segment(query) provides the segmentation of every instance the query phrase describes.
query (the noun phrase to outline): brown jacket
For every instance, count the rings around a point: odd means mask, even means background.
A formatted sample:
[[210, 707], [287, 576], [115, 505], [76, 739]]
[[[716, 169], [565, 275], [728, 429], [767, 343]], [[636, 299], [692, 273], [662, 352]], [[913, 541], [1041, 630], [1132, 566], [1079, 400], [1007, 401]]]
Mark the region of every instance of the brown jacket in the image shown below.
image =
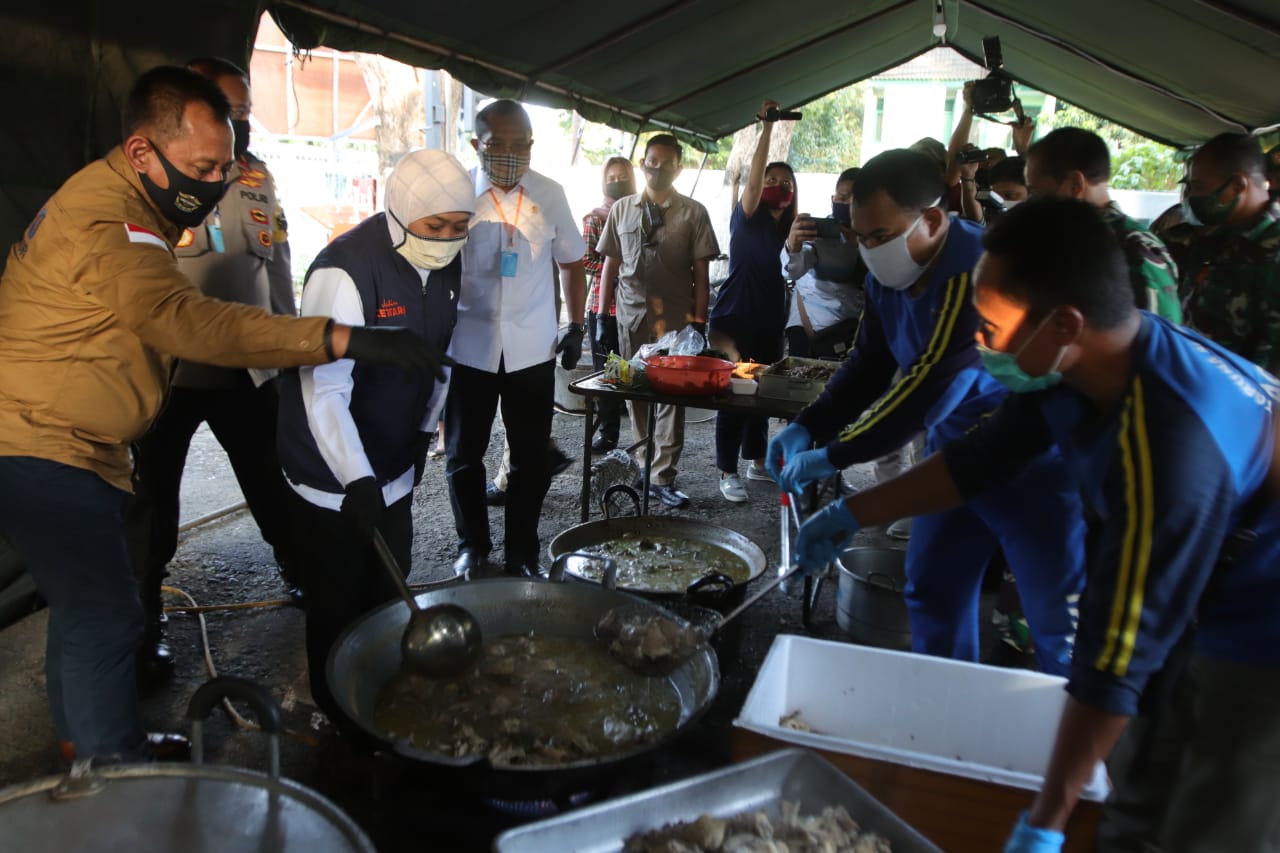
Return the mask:
[[50, 199], [11, 250], [0, 286], [0, 455], [37, 457], [91, 470], [118, 489], [131, 490], [128, 444], [146, 431], [161, 408], [175, 357], [230, 367], [283, 367], [327, 362], [322, 340], [327, 319], [272, 316], [264, 310], [206, 297], [179, 271], [172, 248], [184, 229], [165, 220], [151, 202], [120, 147], [72, 176]]

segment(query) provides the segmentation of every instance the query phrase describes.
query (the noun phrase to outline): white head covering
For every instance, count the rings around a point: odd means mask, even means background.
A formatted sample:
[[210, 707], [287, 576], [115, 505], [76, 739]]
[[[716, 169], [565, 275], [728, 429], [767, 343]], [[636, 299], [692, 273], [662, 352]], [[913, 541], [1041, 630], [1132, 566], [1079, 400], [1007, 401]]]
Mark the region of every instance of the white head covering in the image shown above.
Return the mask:
[[457, 158], [441, 150], [423, 149], [407, 153], [399, 160], [389, 177], [385, 194], [385, 207], [389, 214], [386, 219], [393, 246], [399, 246], [405, 238], [404, 226], [423, 217], [450, 212], [475, 212], [475, 192], [473, 180]]

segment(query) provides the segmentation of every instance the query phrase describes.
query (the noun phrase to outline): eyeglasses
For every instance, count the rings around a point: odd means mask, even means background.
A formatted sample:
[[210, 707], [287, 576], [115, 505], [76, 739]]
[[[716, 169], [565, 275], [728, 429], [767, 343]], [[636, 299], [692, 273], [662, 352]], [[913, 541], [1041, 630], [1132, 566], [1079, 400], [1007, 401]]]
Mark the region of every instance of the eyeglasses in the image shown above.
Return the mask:
[[522, 142], [506, 143], [497, 142], [490, 140], [483, 143], [482, 147], [485, 153], [495, 154], [510, 153], [525, 153], [531, 150], [533, 142], [532, 140]]

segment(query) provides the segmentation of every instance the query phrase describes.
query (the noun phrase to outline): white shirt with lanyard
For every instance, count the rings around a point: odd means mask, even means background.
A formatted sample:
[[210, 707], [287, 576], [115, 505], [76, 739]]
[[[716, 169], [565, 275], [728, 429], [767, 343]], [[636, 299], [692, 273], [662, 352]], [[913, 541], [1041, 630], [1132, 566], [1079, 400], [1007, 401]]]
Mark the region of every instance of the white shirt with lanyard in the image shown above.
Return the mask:
[[462, 276], [457, 320], [449, 353], [461, 365], [496, 374], [501, 362], [508, 373], [546, 362], [553, 357], [558, 325], [555, 309], [555, 289], [558, 285], [558, 264], [582, 260], [586, 247], [561, 185], [530, 169], [517, 186], [508, 191], [493, 187], [482, 171], [475, 171], [477, 206], [462, 255]]

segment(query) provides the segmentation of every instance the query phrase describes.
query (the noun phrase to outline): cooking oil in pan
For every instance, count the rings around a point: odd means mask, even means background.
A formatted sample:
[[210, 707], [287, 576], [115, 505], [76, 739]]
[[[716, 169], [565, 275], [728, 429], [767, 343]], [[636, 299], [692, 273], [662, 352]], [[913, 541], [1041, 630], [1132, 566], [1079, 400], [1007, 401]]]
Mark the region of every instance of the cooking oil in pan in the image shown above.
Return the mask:
[[678, 727], [682, 705], [671, 681], [637, 675], [613, 659], [603, 645], [593, 640], [508, 634], [486, 642], [477, 664], [460, 676], [448, 680], [430, 679], [402, 670], [383, 689], [374, 708], [378, 726], [393, 737], [408, 737], [418, 748], [454, 756], [486, 754], [493, 764], [509, 766], [562, 764], [622, 752], [664, 736]]

